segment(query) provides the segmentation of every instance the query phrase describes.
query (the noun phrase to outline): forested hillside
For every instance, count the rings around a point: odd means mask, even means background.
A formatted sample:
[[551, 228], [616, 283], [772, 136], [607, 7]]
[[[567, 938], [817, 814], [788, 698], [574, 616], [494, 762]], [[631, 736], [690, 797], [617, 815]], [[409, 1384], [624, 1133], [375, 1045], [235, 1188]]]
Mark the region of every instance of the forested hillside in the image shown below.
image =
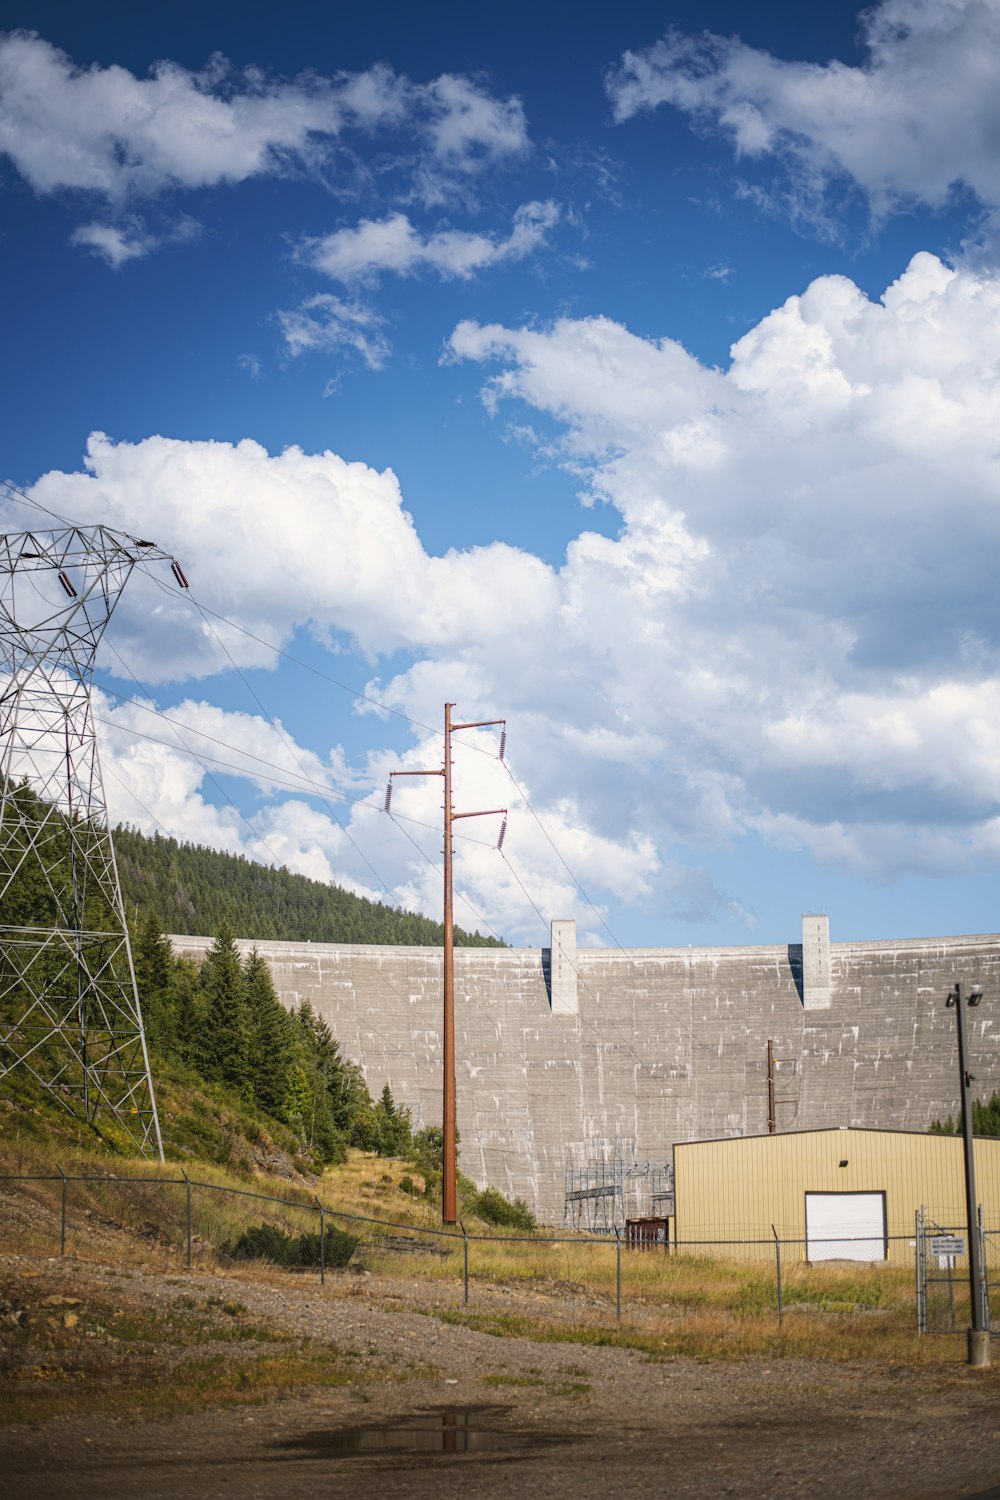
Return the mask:
[[[300, 941], [434, 946], [442, 943], [443, 927], [431, 919], [359, 897], [341, 888], [221, 852], [158, 835], [147, 837], [132, 828], [120, 827], [113, 833], [123, 894], [129, 915], [154, 907], [162, 930], [179, 934], [214, 934], [224, 922], [242, 938]], [[462, 946], [504, 946], [500, 940], [455, 928], [455, 943]]]
[[[132, 961], [153, 1080], [167, 1086], [160, 1121], [167, 1153], [180, 1159], [199, 1156], [242, 1170], [281, 1150], [312, 1171], [343, 1160], [349, 1148], [412, 1160], [432, 1196], [440, 1181], [442, 1131], [434, 1126], [413, 1133], [410, 1112], [396, 1105], [388, 1078], [375, 1102], [361, 1066], [344, 1055], [325, 1021], [304, 1001], [290, 1012], [279, 1000], [267, 965], [254, 948], [242, 958], [233, 939], [237, 923], [245, 936], [430, 944], [441, 940], [440, 928], [427, 919], [356, 898], [342, 890], [204, 849], [121, 829], [115, 837], [131, 935]], [[0, 923], [8, 938], [0, 948], [0, 1069], [6, 1081], [0, 1096], [0, 1141], [10, 1125], [43, 1139], [64, 1140], [66, 1117], [115, 1151], [134, 1147], [111, 1107], [90, 1123], [65, 1105], [86, 1066], [98, 1070], [113, 1095], [123, 1067], [103, 999], [131, 987], [122, 947], [116, 958], [114, 897], [92, 874], [108, 853], [107, 842], [87, 843], [92, 826], [60, 815], [23, 781], [5, 797], [3, 900]], [[465, 1210], [499, 1224], [530, 1229], [535, 1223], [525, 1206], [462, 1179]], [[174, 955], [164, 929], [215, 934], [201, 964]], [[71, 922], [79, 944], [35, 942]], [[45, 992], [50, 1015], [39, 1028], [39, 995]], [[32, 1071], [23, 1068], [25, 1036], [31, 1045]], [[98, 976], [90, 989], [78, 983], [84, 972]], [[496, 942], [464, 934], [465, 943]]]

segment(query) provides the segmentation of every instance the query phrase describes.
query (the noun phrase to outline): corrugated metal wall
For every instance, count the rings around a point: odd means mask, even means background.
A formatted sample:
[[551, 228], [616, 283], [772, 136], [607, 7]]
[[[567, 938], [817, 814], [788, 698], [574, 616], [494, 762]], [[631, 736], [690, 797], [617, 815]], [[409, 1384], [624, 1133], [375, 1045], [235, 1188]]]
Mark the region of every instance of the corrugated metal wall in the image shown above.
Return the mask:
[[[965, 1208], [962, 1141], [960, 1137], [863, 1129], [831, 1129], [677, 1144], [674, 1149], [675, 1177], [675, 1222], [671, 1236], [679, 1242], [768, 1240], [774, 1228], [782, 1240], [805, 1240], [805, 1196], [807, 1192], [885, 1192], [887, 1234], [904, 1242], [890, 1245], [890, 1259], [911, 1259], [914, 1216], [921, 1204], [941, 1226], [964, 1226]], [[1000, 1140], [980, 1139], [975, 1142], [976, 1187], [988, 1228], [1000, 1228]]]

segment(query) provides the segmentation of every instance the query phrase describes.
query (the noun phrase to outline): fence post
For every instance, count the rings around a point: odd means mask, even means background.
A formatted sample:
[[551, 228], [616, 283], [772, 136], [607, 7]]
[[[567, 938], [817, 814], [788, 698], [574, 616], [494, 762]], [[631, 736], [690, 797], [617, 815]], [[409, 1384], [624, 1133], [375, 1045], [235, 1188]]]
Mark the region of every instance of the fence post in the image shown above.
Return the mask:
[[979, 1260], [981, 1272], [981, 1304], [984, 1316], [984, 1327], [987, 1333], [991, 1332], [988, 1266], [986, 1259], [986, 1244], [982, 1203], [977, 1208], [979, 1247], [980, 1251]]
[[915, 1236], [914, 1240], [915, 1254], [915, 1296], [916, 1324], [918, 1336], [924, 1332], [921, 1303], [922, 1299], [921, 1274], [921, 1209], [915, 1209]]
[[68, 1179], [61, 1165], [56, 1164], [62, 1178], [61, 1195], [61, 1215], [60, 1238], [60, 1255], [65, 1257], [66, 1249], [67, 1192], [68, 1184]]
[[186, 1187], [186, 1256], [187, 1266], [190, 1270], [192, 1263], [192, 1216], [191, 1193], [191, 1183], [185, 1168], [180, 1166]]
[[464, 1303], [468, 1306], [469, 1300], [469, 1238], [463, 1221], [459, 1218], [459, 1223], [463, 1236], [464, 1264]]
[[320, 1218], [320, 1271], [321, 1285], [325, 1285], [325, 1211], [324, 1206], [318, 1196], [319, 1195], [315, 1195]]
[[772, 1222], [772, 1233], [774, 1237], [776, 1261], [777, 1289], [777, 1295], [779, 1319], [779, 1327], [783, 1326], [783, 1301], [780, 1248], [780, 1240]]
[[616, 1315], [619, 1322], [621, 1319], [621, 1239], [619, 1229], [615, 1225], [616, 1247]]

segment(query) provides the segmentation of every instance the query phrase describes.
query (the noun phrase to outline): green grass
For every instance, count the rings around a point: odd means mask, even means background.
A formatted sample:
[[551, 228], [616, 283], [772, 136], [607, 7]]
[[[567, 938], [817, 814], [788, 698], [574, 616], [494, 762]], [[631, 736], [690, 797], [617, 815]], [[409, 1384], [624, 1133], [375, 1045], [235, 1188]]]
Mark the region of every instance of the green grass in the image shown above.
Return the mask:
[[[207, 1082], [183, 1063], [153, 1055], [152, 1060], [158, 1114], [167, 1159], [183, 1164], [210, 1163], [244, 1177], [253, 1176], [258, 1161], [279, 1156], [308, 1170], [293, 1131], [255, 1110], [229, 1088]], [[58, 1157], [60, 1152], [83, 1153], [95, 1158], [129, 1158], [137, 1149], [125, 1130], [110, 1113], [101, 1114], [93, 1125], [76, 1118], [24, 1068], [15, 1068], [4, 1078], [4, 1105], [0, 1110], [0, 1146], [5, 1154], [33, 1148]]]

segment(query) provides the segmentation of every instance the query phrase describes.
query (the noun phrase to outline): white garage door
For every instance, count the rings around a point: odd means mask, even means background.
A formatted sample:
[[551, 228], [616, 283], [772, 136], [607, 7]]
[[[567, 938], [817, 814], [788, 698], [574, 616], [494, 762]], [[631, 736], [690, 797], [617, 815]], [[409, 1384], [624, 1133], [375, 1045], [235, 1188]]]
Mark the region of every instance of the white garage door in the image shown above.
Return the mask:
[[807, 1259], [811, 1262], [833, 1259], [846, 1259], [864, 1261], [885, 1260], [887, 1250], [885, 1196], [883, 1192], [861, 1193], [806, 1192], [806, 1219]]

